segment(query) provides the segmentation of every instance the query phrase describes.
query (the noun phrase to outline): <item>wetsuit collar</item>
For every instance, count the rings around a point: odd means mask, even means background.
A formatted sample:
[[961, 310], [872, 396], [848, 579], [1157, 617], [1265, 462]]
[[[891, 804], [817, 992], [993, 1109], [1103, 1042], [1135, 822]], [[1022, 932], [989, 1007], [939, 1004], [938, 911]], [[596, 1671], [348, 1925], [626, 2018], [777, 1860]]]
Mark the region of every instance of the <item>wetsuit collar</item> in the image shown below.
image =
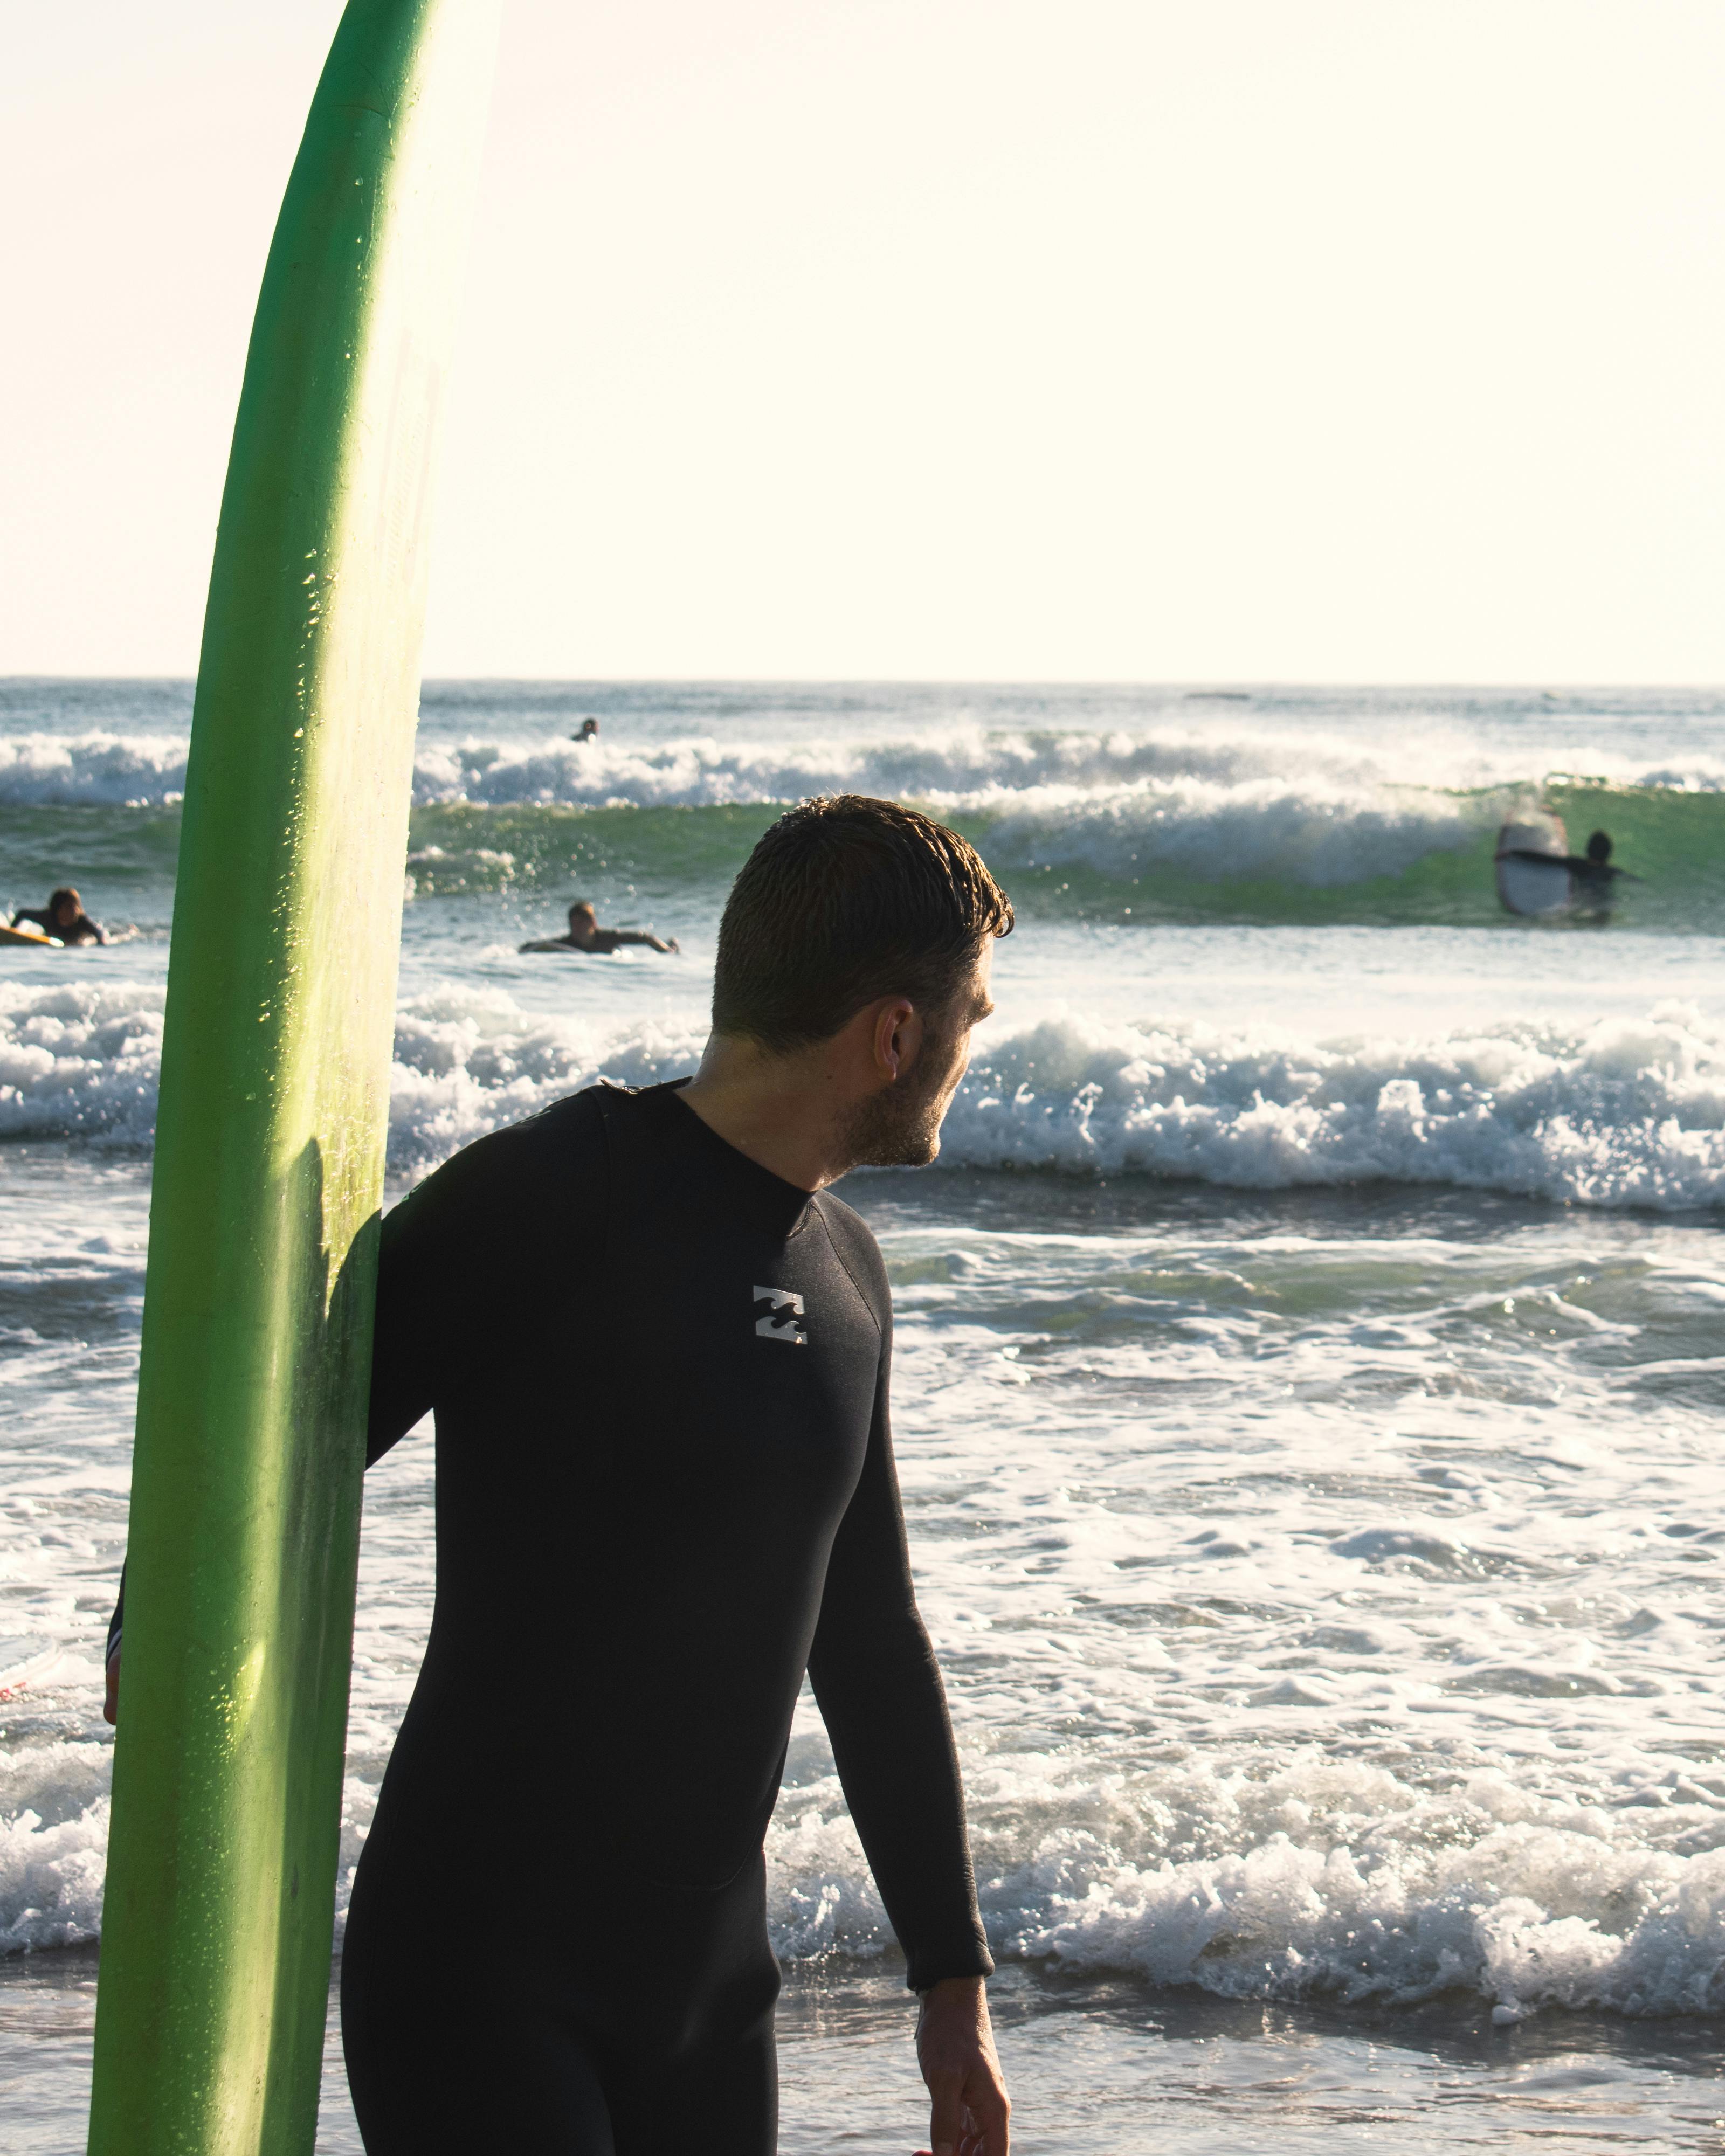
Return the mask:
[[678, 1096], [689, 1080], [685, 1078], [642, 1089], [635, 1097], [650, 1113], [670, 1143], [693, 1151], [709, 1173], [724, 1176], [729, 1194], [740, 1212], [764, 1231], [789, 1237], [802, 1227], [812, 1201], [812, 1193], [784, 1180], [747, 1157], [721, 1137]]

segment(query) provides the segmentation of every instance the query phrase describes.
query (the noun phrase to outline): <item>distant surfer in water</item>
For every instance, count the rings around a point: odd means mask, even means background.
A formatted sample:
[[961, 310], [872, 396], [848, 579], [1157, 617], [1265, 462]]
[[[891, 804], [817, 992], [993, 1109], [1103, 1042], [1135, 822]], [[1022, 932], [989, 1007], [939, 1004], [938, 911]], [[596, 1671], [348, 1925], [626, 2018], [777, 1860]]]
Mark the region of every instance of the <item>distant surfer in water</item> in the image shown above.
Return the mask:
[[589, 716], [584, 720], [578, 732], [570, 737], [577, 742], [585, 742], [597, 739], [599, 735], [599, 723], [596, 717]]
[[53, 891], [44, 909], [22, 909], [15, 912], [9, 925], [15, 930], [33, 926], [67, 947], [94, 944], [105, 946], [109, 941], [103, 927], [84, 911], [80, 894], [74, 888], [66, 887]]
[[1507, 849], [1498, 858], [1528, 862], [1543, 868], [1562, 867], [1569, 873], [1574, 901], [1585, 911], [1606, 911], [1611, 906], [1615, 884], [1620, 880], [1641, 881], [1640, 878], [1611, 865], [1613, 843], [1608, 833], [1598, 829], [1589, 836], [1584, 855], [1559, 855], [1523, 848]]
[[[436, 1419], [437, 1589], [430, 1640], [356, 1872], [341, 1973], [343, 2036], [354, 2106], [368, 2156], [773, 2156], [778, 2138], [773, 2007], [781, 1978], [768, 1939], [763, 1845], [806, 1669], [848, 1803], [922, 2005], [916, 2034], [937, 2156], [1009, 2156], [1008, 2105], [984, 1994], [992, 1965], [979, 1918], [956, 1755], [937, 1664], [916, 1605], [889, 1430], [891, 1296], [874, 1236], [829, 1187], [855, 1166], [927, 1164], [988, 1000], [993, 941], [1012, 928], [1012, 908], [966, 840], [898, 803], [842, 796], [795, 808], [763, 836], [733, 886], [720, 927], [711, 1039], [692, 1081], [590, 1088], [461, 1151], [386, 1216], [381, 1236], [367, 1458], [376, 1461], [430, 1411]], [[501, 1964], [462, 1954], [460, 1876], [490, 1854], [531, 1897]], [[118, 1610], [110, 1659], [110, 1716], [119, 1693]]]
[[665, 941], [648, 932], [599, 927], [594, 906], [589, 901], [578, 901], [568, 909], [568, 931], [564, 937], [531, 941], [519, 947], [521, 952], [547, 952], [574, 950], [593, 955], [609, 955], [624, 946], [643, 946], [661, 953], [678, 952], [680, 947], [675, 939]]

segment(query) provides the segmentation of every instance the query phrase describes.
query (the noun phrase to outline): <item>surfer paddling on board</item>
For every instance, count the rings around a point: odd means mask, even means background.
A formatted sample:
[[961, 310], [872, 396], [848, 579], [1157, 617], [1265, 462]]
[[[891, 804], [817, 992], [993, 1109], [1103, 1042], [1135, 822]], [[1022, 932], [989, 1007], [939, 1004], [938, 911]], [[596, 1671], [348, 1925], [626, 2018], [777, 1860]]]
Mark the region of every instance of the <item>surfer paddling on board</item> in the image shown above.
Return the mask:
[[572, 736], [571, 739], [578, 742], [585, 742], [598, 739], [599, 733], [599, 723], [596, 717], [589, 716], [583, 721], [579, 731]]
[[[780, 1974], [768, 1938], [763, 1845], [806, 1669], [850, 1810], [922, 2004], [916, 2035], [937, 2156], [1009, 2156], [1009, 2109], [983, 1990], [992, 1965], [978, 1916], [957, 1759], [938, 1667], [916, 1605], [889, 1431], [891, 1296], [874, 1236], [829, 1188], [854, 1167], [928, 1163], [988, 1000], [993, 941], [1012, 928], [1012, 908], [968, 841], [898, 803], [845, 796], [801, 805], [768, 830], [733, 885], [720, 927], [711, 1036], [696, 1076], [637, 1090], [599, 1084], [461, 1151], [385, 1217], [380, 1252], [367, 1456], [378, 1459], [429, 1412], [436, 1421], [437, 1588], [430, 1640], [357, 1870], [341, 1968], [343, 2043], [367, 2156], [466, 2156], [490, 2148], [603, 2156], [773, 2156], [777, 2104], [773, 2019]], [[534, 1904], [501, 1973], [450, 1957], [451, 1867], [501, 1835]]]
[[518, 947], [524, 953], [575, 950], [593, 955], [609, 955], [624, 946], [644, 946], [661, 953], [675, 953], [680, 948], [675, 938], [666, 942], [647, 932], [603, 928], [598, 925], [595, 908], [589, 901], [578, 901], [568, 909], [568, 931], [565, 936], [529, 942]]
[[74, 888], [66, 887], [54, 891], [43, 909], [22, 909], [13, 913], [9, 927], [18, 930], [33, 925], [67, 947], [90, 944], [105, 945], [109, 940], [102, 926], [84, 912], [80, 895]]
[[1563, 870], [1569, 878], [1570, 906], [1588, 911], [1609, 911], [1614, 901], [1614, 886], [1618, 880], [1639, 881], [1643, 880], [1611, 865], [1613, 843], [1608, 833], [1598, 829], [1589, 837], [1584, 855], [1574, 855], [1523, 847], [1511, 847], [1500, 850], [1498, 860], [1530, 863], [1543, 870]]

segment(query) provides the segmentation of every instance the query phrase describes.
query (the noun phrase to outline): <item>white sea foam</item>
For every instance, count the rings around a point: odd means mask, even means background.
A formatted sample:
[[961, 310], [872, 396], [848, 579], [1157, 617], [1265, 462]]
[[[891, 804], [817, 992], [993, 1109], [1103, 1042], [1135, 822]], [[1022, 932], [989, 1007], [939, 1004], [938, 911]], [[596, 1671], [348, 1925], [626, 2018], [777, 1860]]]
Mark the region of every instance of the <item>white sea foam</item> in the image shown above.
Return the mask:
[[[1725, 2003], [1725, 1865], [1720, 1797], [1700, 1787], [1661, 1816], [1662, 1847], [1645, 1832], [1649, 1815], [1526, 1794], [1503, 1773], [1478, 1770], [1440, 1793], [1312, 1748], [1263, 1773], [1198, 1763], [1086, 1780], [1070, 1760], [1048, 1756], [969, 1763], [968, 1779], [983, 1909], [996, 1956], [1096, 1974], [1134, 1973], [1162, 1984], [1196, 1984], [1223, 1996], [1411, 2002], [1463, 1989], [1490, 2000], [1503, 2020], [1552, 2005], [1650, 2015], [1717, 2012]], [[768, 1837], [774, 1943], [786, 1958], [881, 1953], [891, 1934], [834, 1779], [789, 1794]], [[1709, 1845], [1691, 1855], [1668, 1845], [1685, 1832]]]
[[35, 1743], [0, 1754], [0, 1953], [77, 1943], [99, 1935], [102, 1906], [111, 1753], [100, 1742]]
[[[1230, 1028], [1177, 1021], [1101, 1024], [1062, 1014], [982, 1044], [947, 1119], [942, 1155], [947, 1165], [1047, 1168], [1091, 1176], [1137, 1172], [1250, 1189], [1392, 1181], [1522, 1193], [1593, 1205], [1675, 1209], [1713, 1205], [1725, 1196], [1725, 1032], [1686, 1005], [1659, 1005], [1643, 1018], [1604, 1020], [1578, 1034], [1536, 1023], [1412, 1040], [1368, 1036], [1312, 1040], [1269, 1025]], [[390, 1159], [397, 1171], [421, 1172], [477, 1137], [600, 1078], [646, 1084], [692, 1070], [703, 1037], [698, 1026], [659, 1020], [608, 1025], [523, 1012], [505, 991], [463, 988], [412, 1000], [398, 1012], [390, 1108]], [[147, 1143], [153, 1122], [162, 1002], [159, 988], [102, 988], [86, 982], [42, 989], [16, 983], [0, 990], [0, 1134]]]
[[160, 806], [176, 803], [183, 796], [187, 741], [183, 736], [136, 736], [100, 732], [74, 737], [53, 733], [26, 733], [0, 739], [0, 806]]
[[[1127, 1973], [1234, 1997], [1414, 2002], [1448, 1990], [1476, 1992], [1507, 2020], [1552, 2005], [1646, 2015], [1717, 2013], [1725, 2005], [1725, 1847], [1718, 1847], [1725, 1799], [1693, 1784], [1659, 1815], [1659, 1844], [1644, 1832], [1650, 1814], [1527, 1795], [1502, 1773], [1476, 1771], [1440, 1794], [1312, 1748], [1260, 1774], [1197, 1763], [1085, 1781], [1081, 1763], [1054, 1758], [969, 1763], [970, 1796], [983, 1914], [996, 1957], [1096, 1974]], [[77, 1743], [33, 1747], [0, 1767], [0, 1953], [73, 1943], [100, 1936], [107, 1815], [107, 1748]], [[882, 1954], [891, 1931], [834, 1779], [788, 1791], [768, 1835], [770, 1923], [776, 1950], [788, 1963]], [[337, 1928], [375, 1804], [376, 1785], [350, 1772], [344, 1790]], [[1709, 1845], [1689, 1853], [1669, 1845], [1686, 1834]], [[520, 1849], [511, 1864], [531, 1876], [533, 1852]], [[491, 1830], [509, 1832], [506, 1808]]]
[[1725, 1191], [1725, 1035], [1688, 1007], [1660, 1006], [1645, 1019], [1604, 1020], [1579, 1035], [1526, 1024], [1413, 1042], [1381, 1037], [1303, 1041], [1277, 1028], [1157, 1024], [1103, 1027], [1063, 1016], [987, 1045], [977, 1057], [948, 1120], [943, 1152], [949, 1163], [1056, 1168], [1088, 1174], [1140, 1171], [1250, 1188], [1389, 1180], [1519, 1192], [1595, 1204], [1677, 1208], [1714, 1204]]
[[[1455, 736], [1399, 728], [1381, 744], [1312, 726], [1269, 728], [1237, 722], [1199, 727], [1178, 723], [1104, 730], [1008, 730], [943, 724], [922, 733], [884, 729], [872, 739], [793, 733], [783, 739], [691, 735], [674, 738], [439, 742], [422, 735], [416, 762], [416, 797], [423, 801], [696, 806], [793, 800], [817, 791], [853, 790], [980, 808], [1047, 790], [1098, 794], [1175, 788], [1299, 788], [1334, 803], [1429, 793], [1453, 793], [1540, 783], [1545, 771]], [[1648, 771], [1636, 759], [1578, 749], [1573, 767], [1614, 783], [1712, 792], [1725, 785], [1725, 761], [1703, 757]]]
[[153, 1133], [164, 993], [158, 985], [78, 982], [44, 988], [18, 982], [0, 983], [0, 1137], [90, 1137], [124, 1144], [147, 1143]]

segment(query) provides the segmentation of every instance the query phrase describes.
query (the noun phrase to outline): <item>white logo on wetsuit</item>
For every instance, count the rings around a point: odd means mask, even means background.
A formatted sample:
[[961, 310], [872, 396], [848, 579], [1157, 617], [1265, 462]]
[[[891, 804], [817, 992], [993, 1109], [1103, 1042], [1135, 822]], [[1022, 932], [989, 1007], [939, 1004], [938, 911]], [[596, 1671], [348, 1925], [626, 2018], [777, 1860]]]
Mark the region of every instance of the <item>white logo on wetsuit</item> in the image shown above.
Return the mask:
[[768, 1286], [755, 1286], [753, 1291], [757, 1335], [800, 1345], [808, 1344], [803, 1319], [805, 1304], [802, 1296]]

